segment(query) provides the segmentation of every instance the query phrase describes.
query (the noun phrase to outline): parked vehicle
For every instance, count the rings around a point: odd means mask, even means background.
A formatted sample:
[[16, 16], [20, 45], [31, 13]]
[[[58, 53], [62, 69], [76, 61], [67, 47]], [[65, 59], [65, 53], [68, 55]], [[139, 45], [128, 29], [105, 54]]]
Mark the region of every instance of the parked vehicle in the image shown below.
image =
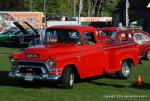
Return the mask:
[[17, 29], [12, 29], [14, 30], [9, 30], [0, 34], [0, 44], [5, 44], [9, 39], [10, 38], [13, 36], [15, 36], [19, 34], [20, 33], [22, 32]]
[[23, 24], [26, 24], [29, 28], [30, 29], [26, 29], [18, 22], [14, 22], [15, 25], [21, 30], [22, 34], [17, 36], [11, 37], [9, 41], [7, 42], [10, 43], [14, 42], [19, 45], [23, 44], [28, 45], [28, 44], [30, 41], [39, 37], [37, 30], [34, 29], [31, 25], [26, 22], [23, 22]]
[[141, 30], [134, 30], [131, 29], [127, 30], [123, 30], [117, 31], [113, 33], [112, 32], [111, 39], [111, 40], [122, 41], [135, 41], [139, 46], [139, 56], [142, 57], [147, 58], [145, 59], [150, 60], [150, 37], [149, 33], [145, 32]]
[[117, 76], [123, 79], [127, 79], [130, 77], [132, 66], [136, 66], [137, 65], [139, 60], [138, 57], [138, 51], [137, 44], [136, 44], [132, 42], [125, 43], [121, 42], [113, 42], [109, 44], [105, 45], [101, 45], [101, 41], [100, 43], [97, 36], [97, 30], [94, 28], [90, 26], [55, 26], [47, 28], [46, 32], [45, 41], [43, 45], [39, 45], [32, 47], [26, 48], [23, 52], [11, 54], [10, 59], [11, 65], [12, 63], [11, 70], [9, 73], [9, 77], [13, 79], [19, 80], [32, 81], [40, 80], [41, 81], [46, 80], [61, 81], [63, 87], [66, 88], [72, 88], [75, 80], [78, 78], [82, 79], [85, 78], [95, 76], [102, 75], [106, 73], [116, 73]]
[[[19, 22], [21, 23], [17, 22], [14, 22], [14, 23], [18, 28], [11, 30], [9, 30], [5, 32], [0, 34], [0, 43], [2, 44], [6, 43], [5, 44], [18, 46], [24, 44], [24, 45], [28, 45], [29, 41], [30, 41], [39, 37], [37, 30], [34, 29], [31, 25], [26, 22]], [[26, 24], [30, 29], [25, 29], [20, 23]]]

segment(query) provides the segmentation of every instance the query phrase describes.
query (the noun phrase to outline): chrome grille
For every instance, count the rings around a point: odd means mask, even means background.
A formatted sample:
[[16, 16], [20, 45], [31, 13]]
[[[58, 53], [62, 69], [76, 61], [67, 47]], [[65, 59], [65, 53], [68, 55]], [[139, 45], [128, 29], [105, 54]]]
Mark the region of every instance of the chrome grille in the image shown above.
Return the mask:
[[44, 62], [30, 61], [17, 61], [17, 69], [16, 67], [17, 71], [17, 72], [25, 74], [29, 74], [38, 75], [44, 73], [48, 73], [48, 69], [45, 63]]
[[45, 67], [46, 69], [46, 65], [44, 63], [40, 62], [34, 62], [24, 61], [21, 61], [17, 62], [18, 67], [19, 65], [23, 65], [30, 66], [28, 65], [32, 66], [36, 66]]
[[42, 68], [38, 68], [26, 67], [28, 68], [24, 67], [21, 67], [19, 70], [20, 73], [27, 74], [34, 74], [38, 75], [43, 73], [41, 69]]

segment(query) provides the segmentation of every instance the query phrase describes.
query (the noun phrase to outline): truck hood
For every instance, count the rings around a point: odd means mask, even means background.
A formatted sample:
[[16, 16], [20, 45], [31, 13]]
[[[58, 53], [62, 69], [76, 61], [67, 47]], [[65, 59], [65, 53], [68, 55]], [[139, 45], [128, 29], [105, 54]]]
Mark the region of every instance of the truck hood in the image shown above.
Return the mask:
[[23, 51], [22, 56], [21, 56], [23, 60], [34, 60], [45, 61], [50, 58], [51, 59], [56, 59], [56, 57], [64, 56], [69, 55], [70, 55], [75, 52], [78, 51], [79, 51], [79, 49], [83, 46], [72, 44], [48, 44], [44, 45], [40, 45], [27, 48]]

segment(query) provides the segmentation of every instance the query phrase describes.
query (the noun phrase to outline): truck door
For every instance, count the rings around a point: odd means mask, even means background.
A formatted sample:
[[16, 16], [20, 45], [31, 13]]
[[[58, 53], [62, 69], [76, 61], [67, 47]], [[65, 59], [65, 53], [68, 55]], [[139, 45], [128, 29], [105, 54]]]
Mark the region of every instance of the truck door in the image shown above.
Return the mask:
[[85, 77], [97, 75], [101, 74], [103, 70], [105, 63], [103, 63], [107, 61], [105, 61], [106, 59], [106, 57], [103, 50], [100, 48], [99, 44], [96, 43], [96, 38], [95, 40], [94, 31], [93, 33], [91, 32], [83, 32], [82, 34], [84, 41], [85, 44], [82, 49], [81, 54], [82, 58], [81, 56], [82, 60], [81, 58], [81, 64], [83, 69], [82, 70], [84, 74], [83, 74]]

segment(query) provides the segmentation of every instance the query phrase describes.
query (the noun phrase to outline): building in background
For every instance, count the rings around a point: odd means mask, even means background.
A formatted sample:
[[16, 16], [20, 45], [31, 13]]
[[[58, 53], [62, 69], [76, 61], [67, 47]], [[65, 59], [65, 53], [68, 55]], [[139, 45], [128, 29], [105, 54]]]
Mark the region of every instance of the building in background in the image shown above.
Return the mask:
[[13, 23], [14, 21], [23, 22], [27, 22], [33, 27], [37, 29], [39, 29], [42, 25], [43, 21], [42, 23], [43, 16], [44, 18], [43, 12], [14, 12], [8, 11], [10, 12], [6, 11], [1, 11], [0, 14], [0, 30], [1, 28], [0, 32], [2, 32], [6, 30], [11, 29], [13, 27], [15, 27]]
[[[132, 22], [136, 22], [137, 25], [141, 25], [144, 31], [150, 32], [150, 0], [129, 0], [130, 5], [129, 12], [129, 17], [130, 25]], [[125, 8], [126, 0], [120, 0], [120, 1], [117, 6], [117, 11], [116, 9], [113, 13], [113, 26], [118, 26], [120, 22], [125, 26]]]

